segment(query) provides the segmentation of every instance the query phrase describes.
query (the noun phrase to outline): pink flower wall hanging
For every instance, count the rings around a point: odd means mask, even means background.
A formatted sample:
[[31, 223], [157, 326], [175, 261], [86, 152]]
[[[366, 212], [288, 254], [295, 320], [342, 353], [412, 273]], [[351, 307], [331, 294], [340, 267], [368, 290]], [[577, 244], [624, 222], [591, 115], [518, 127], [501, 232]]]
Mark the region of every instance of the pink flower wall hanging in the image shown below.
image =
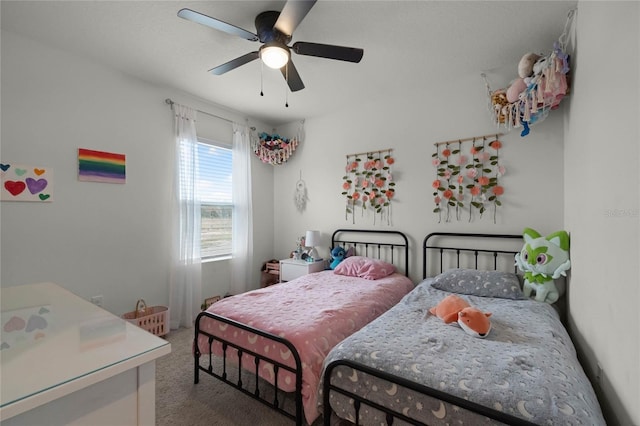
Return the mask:
[[380, 222], [386, 220], [387, 225], [391, 225], [391, 201], [395, 195], [395, 185], [392, 174], [392, 166], [395, 162], [391, 149], [362, 153], [346, 155], [346, 163], [342, 186], [342, 195], [346, 197], [345, 216], [346, 221], [351, 214], [352, 222], [355, 223], [355, 211], [359, 208], [363, 217], [366, 210], [373, 210], [374, 225], [376, 221], [376, 216], [380, 216]]
[[[471, 223], [476, 212], [482, 217], [489, 207], [493, 206], [493, 220], [496, 224], [497, 207], [502, 205], [501, 198], [505, 192], [500, 180], [507, 170], [500, 162], [500, 151], [503, 145], [498, 139], [499, 135], [487, 135], [453, 141], [435, 143], [436, 151], [432, 156], [432, 163], [436, 169], [436, 178], [432, 183], [435, 208], [433, 212], [438, 214], [438, 221], [450, 222], [454, 214], [456, 220], [460, 220], [464, 209], [468, 207], [469, 214], [468, 219]], [[487, 138], [494, 138], [491, 142], [487, 143]]]

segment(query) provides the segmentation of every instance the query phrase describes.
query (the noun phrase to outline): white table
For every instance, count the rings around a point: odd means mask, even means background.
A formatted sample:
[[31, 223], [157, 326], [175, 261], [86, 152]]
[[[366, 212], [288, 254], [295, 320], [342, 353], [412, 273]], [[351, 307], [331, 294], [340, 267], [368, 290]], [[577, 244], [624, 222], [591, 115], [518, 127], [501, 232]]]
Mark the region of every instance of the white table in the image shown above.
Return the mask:
[[301, 276], [324, 270], [325, 265], [325, 261], [308, 262], [305, 260], [289, 259], [280, 260], [280, 282], [290, 281]]
[[172, 351], [168, 342], [114, 315], [52, 283], [1, 288], [2, 340], [0, 354], [0, 420], [3, 426], [18, 425], [155, 425], [155, 359]]

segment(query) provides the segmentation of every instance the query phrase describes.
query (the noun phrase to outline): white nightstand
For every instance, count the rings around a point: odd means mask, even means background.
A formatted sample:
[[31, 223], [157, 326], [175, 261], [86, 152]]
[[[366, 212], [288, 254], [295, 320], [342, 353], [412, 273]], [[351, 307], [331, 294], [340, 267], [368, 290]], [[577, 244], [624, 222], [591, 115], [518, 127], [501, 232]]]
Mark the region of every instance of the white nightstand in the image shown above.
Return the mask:
[[324, 270], [325, 263], [324, 261], [308, 262], [304, 260], [286, 259], [280, 261], [280, 282], [289, 281], [304, 275]]

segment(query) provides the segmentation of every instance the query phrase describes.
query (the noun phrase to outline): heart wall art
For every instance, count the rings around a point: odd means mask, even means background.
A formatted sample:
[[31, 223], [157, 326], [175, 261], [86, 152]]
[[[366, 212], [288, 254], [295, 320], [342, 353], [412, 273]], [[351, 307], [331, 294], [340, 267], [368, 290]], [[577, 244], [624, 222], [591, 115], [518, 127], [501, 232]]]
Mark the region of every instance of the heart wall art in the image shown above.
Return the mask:
[[53, 172], [50, 168], [35, 166], [30, 166], [11, 163], [4, 163], [0, 162], [0, 173], [1, 179], [0, 200], [5, 201], [49, 202], [53, 201]]

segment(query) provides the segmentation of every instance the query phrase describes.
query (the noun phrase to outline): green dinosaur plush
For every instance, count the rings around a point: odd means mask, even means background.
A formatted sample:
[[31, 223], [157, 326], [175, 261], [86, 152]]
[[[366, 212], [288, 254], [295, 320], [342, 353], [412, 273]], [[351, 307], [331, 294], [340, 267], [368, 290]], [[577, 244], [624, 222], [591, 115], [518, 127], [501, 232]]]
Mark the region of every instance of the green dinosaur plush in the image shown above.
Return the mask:
[[524, 281], [523, 292], [528, 298], [535, 291], [535, 300], [542, 302], [553, 303], [557, 301], [560, 296], [554, 281], [561, 276], [566, 276], [566, 271], [570, 269], [569, 250], [569, 234], [565, 231], [558, 231], [543, 237], [536, 230], [525, 228], [523, 235], [525, 243], [520, 253], [515, 254], [516, 265], [524, 274]]

